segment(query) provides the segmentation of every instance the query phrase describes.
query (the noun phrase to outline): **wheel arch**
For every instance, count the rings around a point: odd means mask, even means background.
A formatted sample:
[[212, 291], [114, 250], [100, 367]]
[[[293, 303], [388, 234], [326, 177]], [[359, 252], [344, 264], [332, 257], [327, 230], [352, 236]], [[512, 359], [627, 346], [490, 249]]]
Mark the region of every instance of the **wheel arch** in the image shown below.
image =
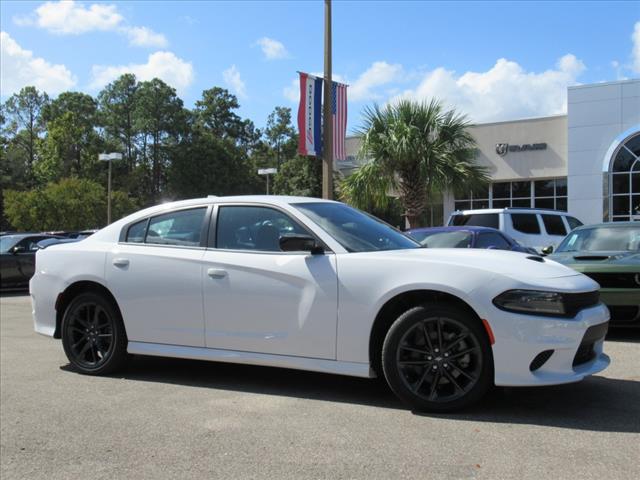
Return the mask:
[[56, 314], [56, 324], [53, 337], [57, 339], [61, 339], [61, 330], [64, 313], [72, 300], [82, 293], [90, 292], [102, 294], [113, 304], [122, 319], [122, 312], [115, 298], [108, 288], [98, 282], [89, 280], [81, 280], [73, 283], [66, 287], [64, 291], [59, 294], [56, 300], [55, 306]]
[[370, 366], [379, 377], [382, 373], [382, 361], [381, 356], [383, 343], [387, 333], [393, 323], [401, 314], [414, 307], [425, 303], [456, 306], [466, 311], [483, 326], [482, 330], [486, 336], [487, 341], [491, 342], [491, 338], [480, 316], [466, 301], [453, 294], [437, 290], [427, 289], [417, 289], [400, 293], [387, 300], [378, 312], [372, 326], [369, 341], [369, 356]]

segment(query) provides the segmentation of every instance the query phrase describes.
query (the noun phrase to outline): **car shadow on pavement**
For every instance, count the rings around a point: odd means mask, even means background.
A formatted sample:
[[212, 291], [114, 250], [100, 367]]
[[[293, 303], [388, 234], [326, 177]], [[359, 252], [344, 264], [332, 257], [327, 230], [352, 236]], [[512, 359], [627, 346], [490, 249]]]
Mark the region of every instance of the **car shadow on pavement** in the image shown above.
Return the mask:
[[524, 424], [603, 432], [640, 433], [640, 380], [613, 379], [599, 376], [591, 376], [580, 382], [571, 384], [543, 387], [497, 388], [484, 398], [481, 402], [469, 409], [455, 414], [439, 415], [430, 415], [454, 420], [499, 423]]
[[27, 296], [29, 295], [29, 291], [24, 289], [20, 290], [16, 289], [17, 290], [0, 290], [0, 297], [22, 297]]
[[640, 328], [636, 327], [626, 327], [622, 328], [618, 327], [619, 328], [610, 328], [607, 334], [605, 341], [624, 342], [640, 343]]
[[[640, 380], [626, 380], [592, 376], [579, 383], [547, 387], [495, 388], [478, 404], [464, 411], [452, 414], [424, 414], [413, 412], [417, 415], [461, 421], [525, 424], [606, 432], [640, 433]], [[366, 379], [319, 373], [267, 367], [143, 356], [135, 355], [126, 370], [114, 376], [128, 380], [172, 384], [194, 387], [301, 398], [313, 400], [346, 403], [392, 409], [407, 409], [380, 379]], [[60, 368], [66, 371], [73, 371], [69, 365]]]

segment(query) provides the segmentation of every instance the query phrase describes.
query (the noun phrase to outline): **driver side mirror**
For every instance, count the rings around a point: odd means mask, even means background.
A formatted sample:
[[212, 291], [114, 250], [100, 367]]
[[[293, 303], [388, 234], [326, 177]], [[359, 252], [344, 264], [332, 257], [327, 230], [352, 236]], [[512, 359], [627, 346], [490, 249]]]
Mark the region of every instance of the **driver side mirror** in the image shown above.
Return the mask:
[[17, 245], [13, 247], [10, 250], [12, 254], [17, 254], [26, 252], [26, 248], [25, 247], [20, 245]]
[[324, 248], [316, 242], [315, 238], [309, 235], [301, 234], [282, 234], [279, 239], [279, 245], [282, 252], [292, 252], [307, 251], [313, 254], [320, 254], [324, 253]]
[[545, 247], [541, 250], [542, 254], [547, 255], [553, 254], [554, 248], [551, 244], [550, 246]]

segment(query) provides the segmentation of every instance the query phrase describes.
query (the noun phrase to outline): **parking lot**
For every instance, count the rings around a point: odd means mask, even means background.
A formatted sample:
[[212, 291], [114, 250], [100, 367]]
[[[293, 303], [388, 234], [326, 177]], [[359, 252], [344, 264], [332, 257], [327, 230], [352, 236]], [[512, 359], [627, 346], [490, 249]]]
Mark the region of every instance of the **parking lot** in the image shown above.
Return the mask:
[[59, 341], [34, 334], [28, 295], [11, 295], [0, 298], [1, 446], [1, 479], [136, 478], [453, 478], [599, 478], [633, 479], [640, 469], [640, 332], [616, 332], [604, 348], [613, 359], [609, 370], [578, 384], [550, 388], [498, 389], [472, 410], [450, 415], [416, 415], [402, 407], [382, 382], [297, 371], [159, 358], [136, 357], [124, 373], [106, 378], [81, 376], [70, 369]]

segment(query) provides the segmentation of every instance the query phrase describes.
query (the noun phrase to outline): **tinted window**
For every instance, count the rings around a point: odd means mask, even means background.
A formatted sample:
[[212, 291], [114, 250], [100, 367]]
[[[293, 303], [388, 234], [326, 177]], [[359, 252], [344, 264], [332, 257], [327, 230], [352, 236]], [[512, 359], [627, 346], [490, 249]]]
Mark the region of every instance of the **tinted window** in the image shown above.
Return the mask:
[[565, 217], [568, 223], [570, 230], [572, 230], [578, 227], [583, 225], [584, 224], [574, 217], [568, 216], [566, 217]]
[[145, 242], [144, 241], [147, 223], [147, 219], [145, 219], [136, 223], [129, 227], [126, 237], [126, 242], [139, 243]]
[[277, 210], [266, 207], [242, 206], [224, 206], [219, 208], [217, 227], [216, 247], [224, 249], [271, 251], [277, 252], [281, 251], [279, 244], [280, 237], [284, 234], [290, 233], [309, 234], [287, 215]]
[[481, 233], [478, 238], [476, 243], [475, 248], [487, 248], [492, 247], [498, 249], [506, 250], [510, 250], [511, 246], [507, 240], [500, 234], [496, 232], [489, 232], [485, 233]]
[[411, 236], [419, 241], [424, 246], [428, 248], [470, 248], [472, 241], [472, 235], [470, 232], [460, 231], [450, 231], [446, 232], [438, 232], [422, 234], [420, 238], [412, 234]]
[[343, 204], [324, 202], [320, 203], [304, 203], [293, 205], [296, 207], [323, 229], [345, 248], [349, 252], [358, 252], [401, 249], [420, 248], [419, 244], [387, 224], [358, 210]]
[[37, 243], [42, 240], [51, 237], [44, 237], [41, 236], [37, 237], [29, 237], [25, 238], [18, 243], [17, 246], [24, 248], [26, 252], [30, 252], [38, 250], [38, 246]]
[[198, 209], [184, 210], [169, 213], [155, 217], [150, 220], [146, 236], [146, 243], [182, 246], [200, 246], [201, 232], [207, 208], [196, 208]]
[[515, 213], [510, 215], [512, 220], [513, 228], [518, 231], [523, 233], [532, 234], [539, 234], [540, 230], [536, 214], [517, 214]]
[[560, 215], [544, 215], [543, 213], [542, 217], [543, 221], [547, 234], [552, 235], [556, 235], [565, 236], [567, 232], [566, 231], [564, 224]]
[[453, 215], [449, 224], [455, 226], [483, 226], [499, 229], [499, 217], [497, 213], [488, 213], [484, 214], [479, 214], [457, 215]]

